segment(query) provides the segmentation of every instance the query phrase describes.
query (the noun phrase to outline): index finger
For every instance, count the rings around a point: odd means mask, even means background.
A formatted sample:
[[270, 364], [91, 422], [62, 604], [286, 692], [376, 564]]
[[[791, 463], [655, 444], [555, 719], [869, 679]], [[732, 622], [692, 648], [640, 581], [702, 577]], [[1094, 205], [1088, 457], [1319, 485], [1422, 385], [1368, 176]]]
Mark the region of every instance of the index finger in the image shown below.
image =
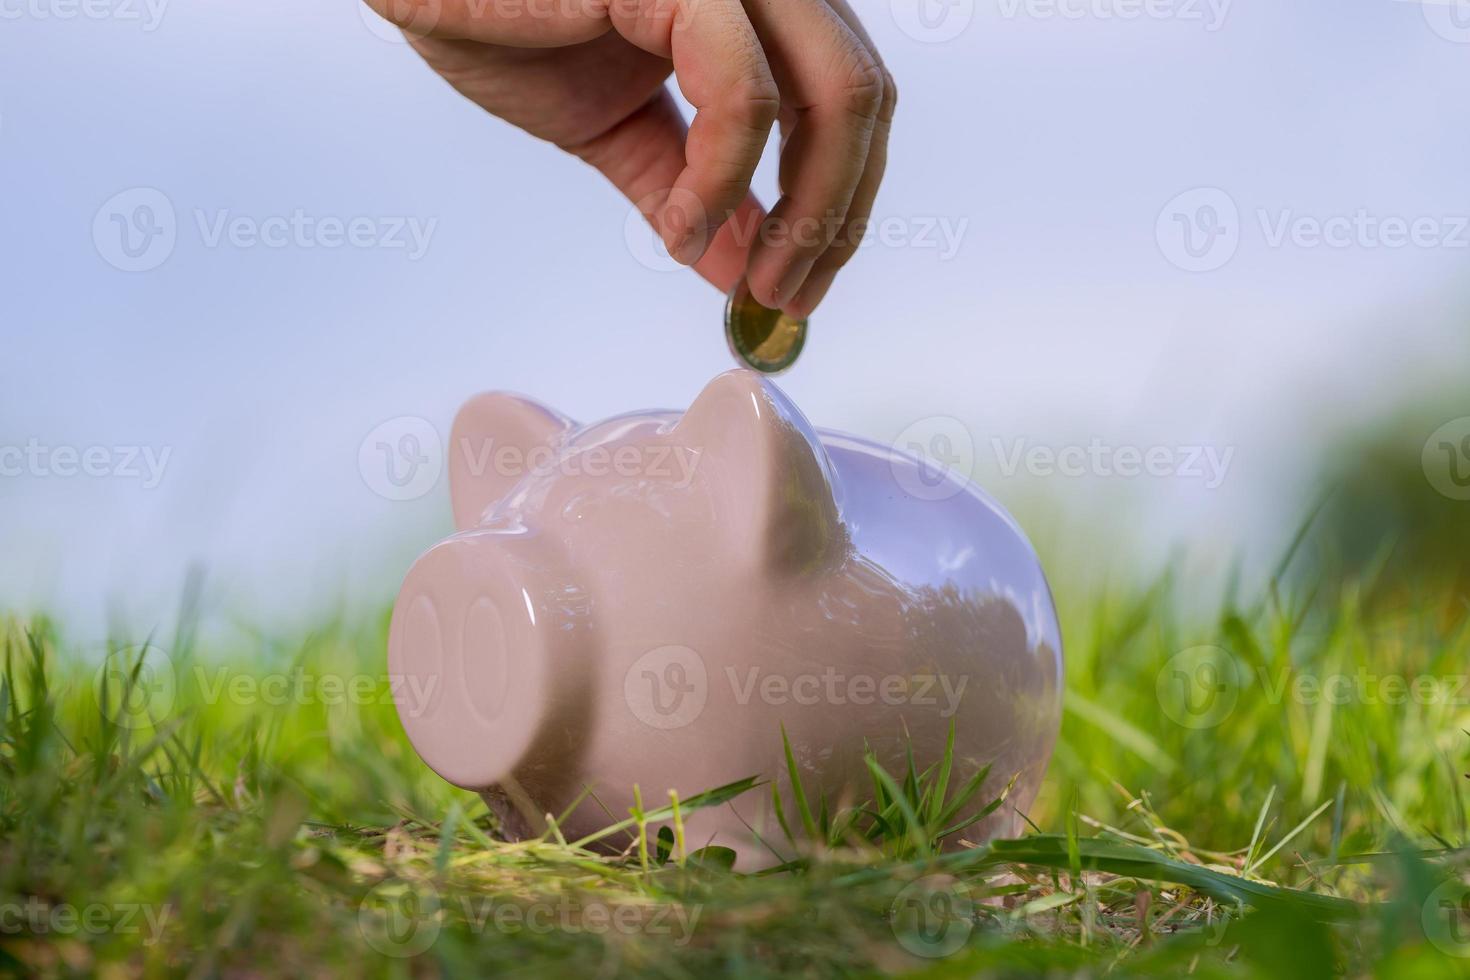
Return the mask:
[[593, 40], [611, 29], [605, 3], [595, 0], [557, 0], [559, 7], [554, 17], [538, 10], [534, 0], [363, 0], [370, 9], [412, 37], [430, 37], [535, 48], [568, 46]]
[[609, 12], [616, 30], [635, 45], [673, 60], [676, 81], [682, 94], [697, 109], [685, 143], [685, 163], [656, 219], [667, 250], [679, 262], [692, 265], [704, 255], [715, 234], [746, 199], [753, 175], [779, 111], [779, 94], [760, 42], [739, 0], [642, 0], [635, 16], [624, 11], [621, 4], [613, 4]]

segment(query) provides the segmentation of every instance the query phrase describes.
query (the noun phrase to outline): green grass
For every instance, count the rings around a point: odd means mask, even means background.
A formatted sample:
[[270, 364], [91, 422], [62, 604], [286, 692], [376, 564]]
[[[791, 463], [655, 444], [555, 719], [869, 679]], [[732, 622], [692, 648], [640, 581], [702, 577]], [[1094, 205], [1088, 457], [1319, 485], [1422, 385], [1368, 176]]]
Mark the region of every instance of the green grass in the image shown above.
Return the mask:
[[1465, 774], [1470, 760], [1470, 614], [1456, 587], [1429, 572], [1394, 584], [1414, 601], [1372, 602], [1384, 564], [1340, 576], [1292, 573], [1293, 558], [1260, 596], [1223, 595], [1209, 616], [1186, 616], [1201, 598], [1175, 567], [1142, 588], [1060, 589], [1068, 656], [1065, 728], [1028, 837], [955, 852], [940, 849], [980, 782], [945, 759], [914, 759], [899, 773], [871, 764], [872, 799], [842, 814], [799, 788], [779, 808], [802, 859], [768, 874], [737, 875], [723, 849], [689, 850], [681, 818], [738, 792], [773, 793], [771, 784], [727, 786], [690, 800], [649, 799], [597, 842], [563, 840], [555, 821], [542, 839], [505, 844], [480, 799], [442, 783], [420, 763], [403, 738], [382, 678], [386, 621], [327, 623], [304, 639], [203, 640], [190, 614], [167, 636], [123, 638], [102, 672], [42, 618], [4, 621], [4, 677], [0, 684], [0, 970], [36, 975], [523, 975], [527, 976], [920, 975], [1470, 976], [1470, 888]]

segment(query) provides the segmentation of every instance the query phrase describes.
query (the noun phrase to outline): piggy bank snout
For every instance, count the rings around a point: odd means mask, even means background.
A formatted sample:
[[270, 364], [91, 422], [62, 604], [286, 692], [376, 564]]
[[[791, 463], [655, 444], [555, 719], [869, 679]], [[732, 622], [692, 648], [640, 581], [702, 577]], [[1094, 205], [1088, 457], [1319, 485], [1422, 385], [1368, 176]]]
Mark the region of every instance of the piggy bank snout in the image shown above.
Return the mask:
[[389, 637], [389, 680], [400, 719], [416, 751], [430, 767], [452, 783], [470, 789], [484, 789], [505, 777], [528, 749], [540, 724], [545, 698], [544, 628], [538, 625], [532, 587], [494, 536], [471, 533], [454, 536], [424, 554], [409, 571], [395, 605]]

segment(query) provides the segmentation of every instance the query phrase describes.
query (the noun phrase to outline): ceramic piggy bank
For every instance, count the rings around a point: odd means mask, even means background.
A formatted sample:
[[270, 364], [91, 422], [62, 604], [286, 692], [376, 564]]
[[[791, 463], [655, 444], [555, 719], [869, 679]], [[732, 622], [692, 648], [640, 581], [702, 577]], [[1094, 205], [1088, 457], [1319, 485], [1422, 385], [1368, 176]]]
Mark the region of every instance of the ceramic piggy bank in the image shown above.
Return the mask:
[[[871, 798], [866, 749], [900, 775], [910, 746], [921, 768], [942, 758], [951, 724], [955, 733], [953, 788], [987, 764], [992, 768], [975, 810], [1015, 783], [1003, 806], [946, 843], [1016, 833], [1041, 780], [1059, 727], [1061, 646], [1053, 602], [1038, 559], [1013, 520], [974, 486], [888, 447], [813, 428], [780, 389], [758, 374], [736, 370], [713, 379], [686, 413], [635, 413], [585, 427], [518, 395], [486, 393], [465, 404], [454, 424], [448, 451], [455, 534], [427, 551], [409, 570], [393, 612], [388, 655], [400, 717], [415, 750], [445, 780], [481, 792], [511, 834], [541, 832], [544, 815], [572, 812], [559, 826], [569, 840], [627, 817], [636, 784], [648, 809], [752, 776], [777, 784], [789, 822], [796, 821], [783, 746], [783, 728], [813, 810], [824, 796], [832, 812]], [[789, 859], [794, 849], [775, 819], [771, 786], [761, 786], [728, 802], [685, 814], [687, 846], [732, 846], [747, 869]]]

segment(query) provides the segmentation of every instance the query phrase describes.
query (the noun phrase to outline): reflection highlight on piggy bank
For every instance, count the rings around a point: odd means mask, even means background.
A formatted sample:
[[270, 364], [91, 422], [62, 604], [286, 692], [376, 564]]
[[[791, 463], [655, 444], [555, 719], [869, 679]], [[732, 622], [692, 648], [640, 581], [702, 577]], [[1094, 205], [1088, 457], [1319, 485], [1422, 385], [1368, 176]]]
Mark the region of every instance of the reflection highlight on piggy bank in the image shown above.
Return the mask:
[[[955, 731], [955, 783], [991, 764], [977, 809], [1017, 778], [1005, 805], [959, 835], [973, 841], [1018, 832], [1049, 760], [1060, 717], [1061, 643], [1052, 598], [1035, 553], [1010, 517], [974, 486], [886, 447], [813, 428], [774, 384], [750, 371], [733, 371], [713, 379], [686, 413], [635, 413], [584, 427], [518, 395], [492, 393], [472, 398], [454, 421], [448, 461], [456, 534], [428, 550], [406, 576], [393, 614], [388, 653], [400, 717], [416, 751], [445, 780], [481, 792], [512, 834], [539, 833], [544, 814], [560, 814], [591, 789], [561, 827], [570, 840], [627, 816], [636, 783], [649, 807], [755, 775], [774, 782], [789, 801], [783, 726], [809, 797], [820, 791], [834, 807], [863, 801], [872, 785], [861, 757], [870, 748], [896, 773], [910, 744], [921, 766], [940, 759], [952, 723]], [[735, 847], [742, 867], [769, 865], [791, 857], [765, 787], [685, 817], [688, 844]]]

